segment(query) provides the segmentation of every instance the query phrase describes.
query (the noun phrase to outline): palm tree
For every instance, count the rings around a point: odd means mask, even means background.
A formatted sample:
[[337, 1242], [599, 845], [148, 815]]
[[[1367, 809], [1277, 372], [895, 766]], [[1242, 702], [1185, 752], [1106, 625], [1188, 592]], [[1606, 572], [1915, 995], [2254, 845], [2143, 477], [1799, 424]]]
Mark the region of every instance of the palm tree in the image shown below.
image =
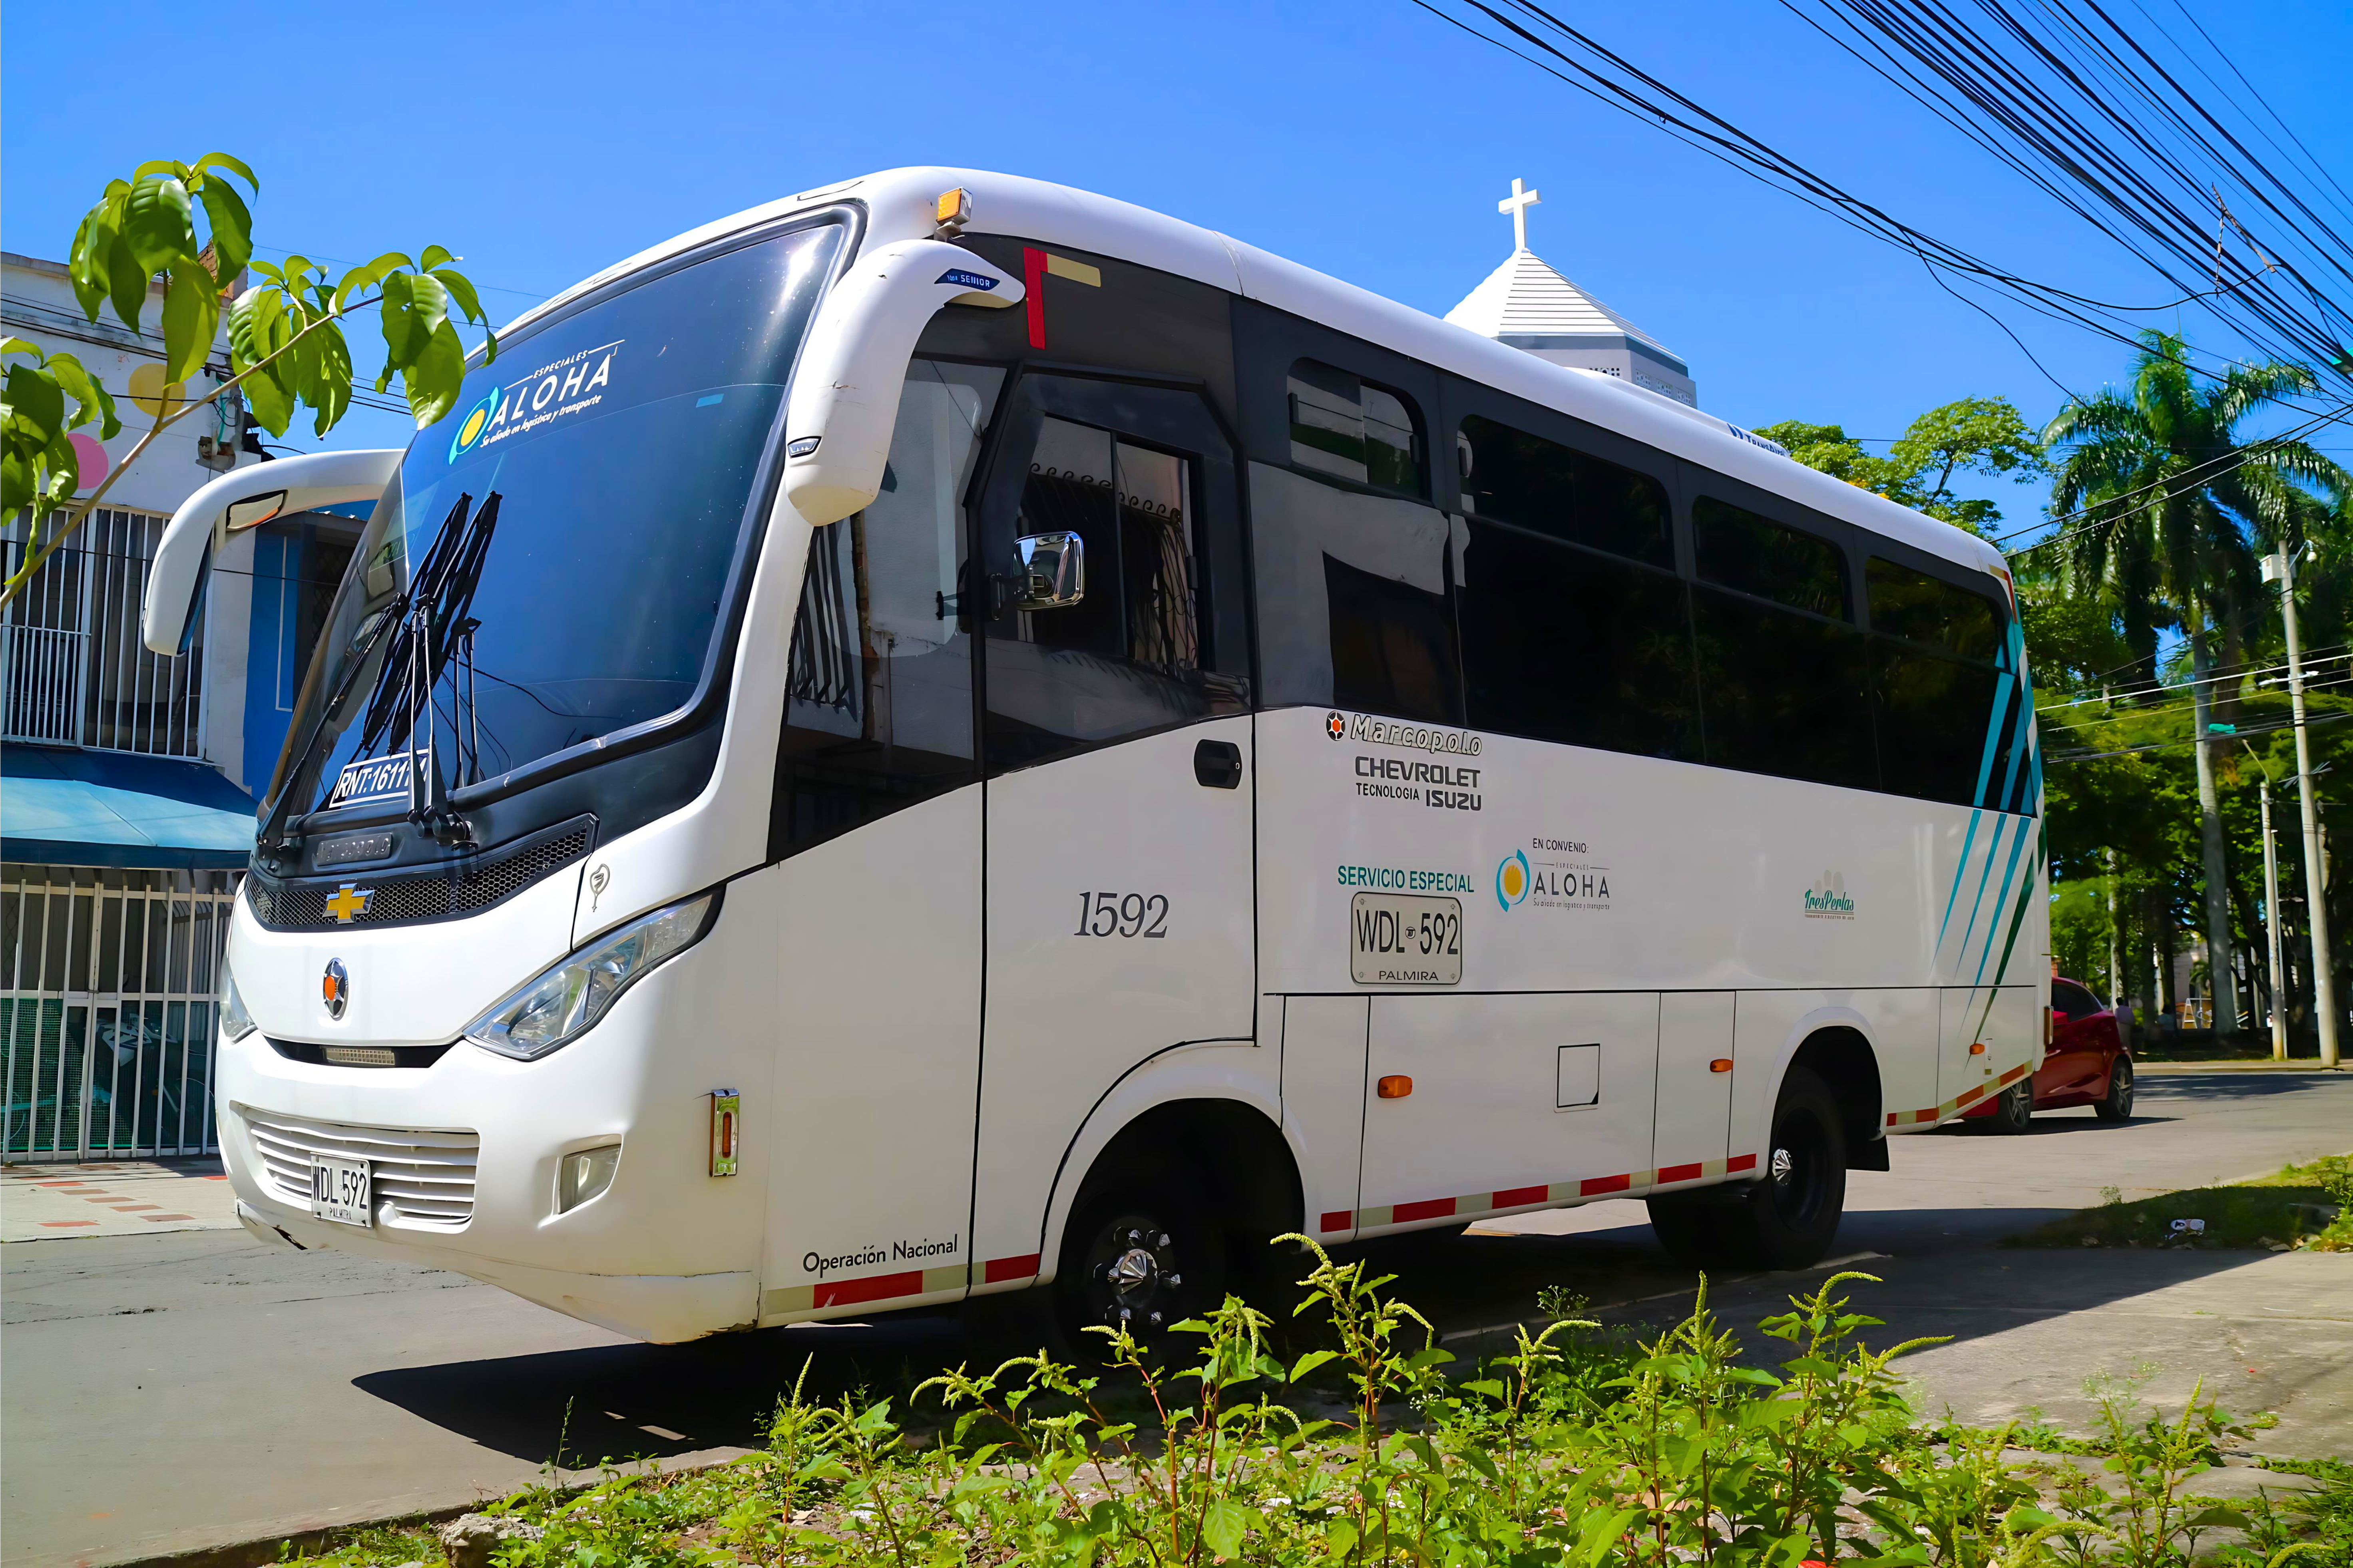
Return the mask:
[[2342, 507], [2353, 491], [2353, 477], [2302, 440], [2242, 439], [2239, 427], [2258, 413], [2318, 385], [2308, 368], [2281, 363], [2234, 367], [2219, 379], [2196, 376], [2182, 336], [2143, 331], [2128, 396], [2110, 388], [2064, 406], [2042, 433], [2045, 446], [2066, 448], [2052, 489], [2055, 514], [2087, 513], [2071, 541], [2070, 578], [2078, 591], [2107, 591], [2119, 603], [2127, 642], [2154, 672], [2157, 634], [2162, 626], [2180, 629], [2190, 644], [2209, 954], [2218, 1026], [2239, 1027], [2241, 1015], [2232, 977], [2228, 886], [2212, 757], [2210, 631], [2252, 600], [2259, 552], [2292, 543], [2316, 489]]

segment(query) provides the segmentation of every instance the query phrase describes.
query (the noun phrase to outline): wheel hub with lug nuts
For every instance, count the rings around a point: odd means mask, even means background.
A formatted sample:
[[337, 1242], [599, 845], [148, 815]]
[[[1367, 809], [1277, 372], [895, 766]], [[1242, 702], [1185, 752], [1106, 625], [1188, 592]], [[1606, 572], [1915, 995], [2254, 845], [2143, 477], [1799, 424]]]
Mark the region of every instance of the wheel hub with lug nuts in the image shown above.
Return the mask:
[[1182, 1276], [1175, 1270], [1170, 1235], [1130, 1226], [1112, 1239], [1122, 1249], [1103, 1270], [1103, 1280], [1112, 1289], [1104, 1315], [1108, 1321], [1124, 1322], [1140, 1319], [1149, 1325], [1159, 1326], [1165, 1315], [1155, 1306], [1163, 1286], [1173, 1289], [1182, 1285]]

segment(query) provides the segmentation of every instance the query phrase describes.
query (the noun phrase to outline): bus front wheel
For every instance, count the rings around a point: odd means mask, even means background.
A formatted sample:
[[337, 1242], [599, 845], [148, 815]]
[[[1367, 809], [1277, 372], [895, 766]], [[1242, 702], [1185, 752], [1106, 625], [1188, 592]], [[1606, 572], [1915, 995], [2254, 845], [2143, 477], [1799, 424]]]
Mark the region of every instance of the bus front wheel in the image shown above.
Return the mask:
[[1210, 1310], [1221, 1299], [1226, 1271], [1222, 1234], [1172, 1171], [1156, 1179], [1128, 1180], [1082, 1200], [1065, 1233], [1055, 1287], [1059, 1318], [1073, 1349], [1103, 1351], [1106, 1337], [1088, 1330], [1127, 1328], [1138, 1340], [1153, 1340], [1178, 1322]]
[[1660, 1240], [1676, 1258], [1697, 1267], [1783, 1269], [1810, 1267], [1827, 1253], [1842, 1215], [1846, 1169], [1843, 1129], [1838, 1104], [1819, 1076], [1804, 1066], [1793, 1066], [1785, 1078], [1775, 1110], [1762, 1179], [1737, 1185], [1648, 1200], [1651, 1224]]

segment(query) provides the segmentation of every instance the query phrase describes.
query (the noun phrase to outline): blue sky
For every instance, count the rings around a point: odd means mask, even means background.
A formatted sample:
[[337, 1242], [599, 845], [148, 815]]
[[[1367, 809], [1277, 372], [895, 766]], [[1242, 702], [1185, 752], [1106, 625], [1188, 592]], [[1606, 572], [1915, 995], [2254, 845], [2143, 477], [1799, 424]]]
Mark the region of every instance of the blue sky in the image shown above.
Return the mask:
[[[1509, 251], [1510, 226], [1493, 208], [1516, 174], [1545, 194], [1530, 218], [1534, 249], [1691, 362], [1704, 406], [1746, 426], [1797, 416], [1891, 437], [1920, 409], [1965, 395], [2006, 395], [2039, 422], [2063, 395], [2009, 341], [1905, 258], [1474, 41], [1405, 0], [976, 6], [670, 4], [471, 6], [410, 27], [380, 9], [340, 6], [205, 26], [197, 67], [153, 83], [127, 79], [102, 113], [88, 100], [95, 50], [166, 58], [195, 14], [165, 5], [110, 7], [101, 39], [83, 10], [58, 5], [12, 7], [0, 76], [0, 246], [58, 258], [102, 182], [149, 157], [233, 151], [259, 173], [259, 240], [347, 260], [439, 242], [464, 255], [494, 314], [511, 313], [621, 256], [718, 216], [857, 172], [924, 161], [995, 167], [1102, 191], [1207, 225], [1432, 312], [1447, 310]], [[1899, 217], [2024, 273], [2099, 298], [2156, 298], [2137, 265], [1774, 5], [1664, 0], [1563, 13], [1637, 64]], [[2353, 9], [2341, 3], [2184, 1], [2320, 159], [2353, 184]], [[2056, 380], [2083, 391], [2122, 374], [2117, 345], [2017, 312], [2011, 321]], [[355, 413], [329, 444], [398, 442], [398, 418]], [[2033, 516], [2033, 492], [2000, 494], [2013, 527]], [[2173, 0], [2145, 2], [2177, 28]]]

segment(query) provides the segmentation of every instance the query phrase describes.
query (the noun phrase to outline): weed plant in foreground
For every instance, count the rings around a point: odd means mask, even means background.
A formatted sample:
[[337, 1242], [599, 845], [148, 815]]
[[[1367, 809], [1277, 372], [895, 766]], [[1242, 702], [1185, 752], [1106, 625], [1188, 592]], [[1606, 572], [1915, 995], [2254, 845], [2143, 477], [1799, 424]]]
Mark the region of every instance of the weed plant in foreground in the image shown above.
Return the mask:
[[505, 1568], [675, 1568], [742, 1563], [829, 1568], [923, 1568], [1007, 1564], [1180, 1568], [1239, 1563], [1275, 1568], [1812, 1568], [1837, 1562], [1943, 1568], [2174, 1568], [2353, 1563], [2353, 1472], [2326, 1480], [2316, 1496], [2237, 1511], [2196, 1500], [2194, 1483], [2237, 1426], [2198, 1398], [2173, 1422], [2148, 1416], [2125, 1389], [2107, 1399], [2102, 1473], [2019, 1454], [2010, 1431], [1929, 1426], [1905, 1401], [1892, 1363], [1924, 1340], [1873, 1352], [1858, 1336], [1880, 1321], [1849, 1310], [1846, 1272], [1759, 1324], [1777, 1363], [1753, 1366], [1705, 1305], [1650, 1343], [1613, 1337], [1574, 1317], [1516, 1331], [1512, 1348], [1452, 1377], [1429, 1323], [1359, 1262], [1337, 1263], [1304, 1237], [1288, 1237], [1314, 1257], [1299, 1313], [1321, 1321], [1324, 1347], [1279, 1360], [1267, 1317], [1237, 1299], [1177, 1329], [1176, 1367], [1124, 1332], [1105, 1331], [1105, 1365], [1086, 1370], [1041, 1353], [930, 1378], [909, 1402], [944, 1424], [911, 1436], [885, 1396], [780, 1400], [761, 1454], [691, 1475], [619, 1474], [574, 1496], [537, 1488], [495, 1507], [540, 1531], [499, 1549]]

